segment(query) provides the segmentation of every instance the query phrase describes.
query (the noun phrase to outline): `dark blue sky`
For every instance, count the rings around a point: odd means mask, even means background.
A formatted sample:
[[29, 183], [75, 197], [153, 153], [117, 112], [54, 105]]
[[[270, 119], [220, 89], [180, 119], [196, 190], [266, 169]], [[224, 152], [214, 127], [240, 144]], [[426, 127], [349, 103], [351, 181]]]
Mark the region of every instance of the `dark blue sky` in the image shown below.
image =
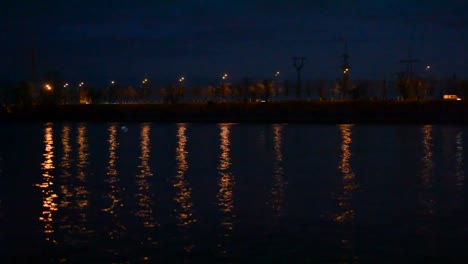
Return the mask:
[[308, 58], [303, 70], [304, 79], [336, 79], [340, 72], [339, 67], [345, 38], [348, 42], [353, 78], [391, 78], [401, 67], [399, 60], [407, 56], [408, 48], [412, 48], [415, 57], [423, 61], [415, 67], [422, 71], [426, 65], [431, 65], [434, 73], [441, 77], [450, 76], [454, 73], [462, 77], [468, 77], [468, 4], [466, 0], [395, 0], [391, 1], [347, 0], [279, 1], [273, 0], [199, 1], [125, 1], [14, 1], [8, 0], [0, 2], [0, 80], [30, 78], [30, 50], [36, 48], [40, 74], [50, 70], [60, 70], [69, 82], [84, 81], [100, 85], [114, 79], [124, 83], [138, 82], [146, 77], [158, 82], [170, 82], [183, 75], [189, 80], [219, 79], [224, 71], [235, 79], [250, 76], [256, 78], [272, 77], [278, 69], [284, 78], [295, 78], [290, 56], [303, 55]]

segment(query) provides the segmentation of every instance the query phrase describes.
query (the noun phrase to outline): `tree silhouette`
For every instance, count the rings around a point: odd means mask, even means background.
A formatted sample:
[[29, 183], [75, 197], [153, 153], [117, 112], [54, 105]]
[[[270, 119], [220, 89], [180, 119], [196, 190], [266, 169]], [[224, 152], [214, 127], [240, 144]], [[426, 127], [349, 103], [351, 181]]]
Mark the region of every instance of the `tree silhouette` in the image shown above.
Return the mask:
[[408, 99], [409, 95], [409, 90], [408, 81], [405, 73], [403, 72], [399, 72], [398, 74], [397, 72], [396, 83], [395, 82], [396, 86], [398, 92], [402, 99]]
[[385, 80], [383, 80], [380, 87], [380, 96], [381, 94], [380, 98], [383, 100], [386, 100], [387, 98], [387, 84]]
[[266, 102], [270, 100], [271, 95], [273, 92], [273, 82], [270, 80], [266, 79], [262, 81], [263, 90], [264, 98], [263, 98]]
[[23, 108], [29, 108], [33, 103], [33, 84], [29, 82], [23, 81], [19, 82], [17, 87], [16, 90], [15, 97], [16, 95], [16, 104]]

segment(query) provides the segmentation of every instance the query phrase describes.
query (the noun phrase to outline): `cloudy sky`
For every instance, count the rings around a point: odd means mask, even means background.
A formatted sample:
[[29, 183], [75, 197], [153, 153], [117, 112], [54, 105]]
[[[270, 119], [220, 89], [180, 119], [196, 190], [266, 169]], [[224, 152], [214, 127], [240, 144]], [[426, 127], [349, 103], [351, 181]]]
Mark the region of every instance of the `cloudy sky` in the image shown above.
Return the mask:
[[0, 3], [0, 80], [13, 79], [27, 79], [31, 77], [30, 55], [32, 49], [36, 50], [39, 73], [57, 69], [71, 82], [85, 81], [99, 85], [115, 80], [125, 83], [139, 82], [142, 78], [149, 78], [157, 82], [172, 82], [182, 75], [193, 82], [218, 79], [225, 71], [234, 79], [250, 76], [256, 78], [270, 78], [277, 70], [281, 71], [283, 78], [294, 78], [291, 56], [298, 55], [308, 57], [302, 73], [306, 79], [336, 79], [339, 75], [340, 55], [343, 51], [344, 41], [348, 42], [353, 78], [393, 78], [395, 72], [402, 68], [399, 61], [408, 56], [408, 49], [412, 50], [413, 56], [422, 61], [414, 66], [417, 71], [424, 71], [425, 65], [431, 65], [432, 73], [441, 77], [454, 75], [468, 78], [468, 2], [464, 0], [394, 0], [380, 1], [358, 0], [323, 0], [299, 1], [258, 0], [216, 1], [209, 0], [99, 1], [38, 1], [5, 0]]

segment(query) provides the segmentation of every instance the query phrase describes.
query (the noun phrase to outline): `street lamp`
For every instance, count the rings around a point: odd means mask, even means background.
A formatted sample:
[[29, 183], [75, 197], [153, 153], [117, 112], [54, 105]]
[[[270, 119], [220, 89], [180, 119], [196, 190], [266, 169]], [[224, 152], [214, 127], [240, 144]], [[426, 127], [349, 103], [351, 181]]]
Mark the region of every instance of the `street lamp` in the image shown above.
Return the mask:
[[227, 73], [224, 73], [221, 78], [221, 84], [226, 84], [228, 77], [229, 77]]
[[45, 84], [45, 89], [49, 91], [53, 90], [52, 89], [52, 86], [49, 84]]
[[282, 93], [282, 89], [280, 85], [280, 71], [276, 71], [276, 72], [272, 81], [273, 85], [274, 96], [278, 96]]
[[114, 79], [113, 81], [112, 79], [111, 84], [114, 85], [115, 83]]
[[80, 82], [77, 88], [77, 95], [78, 103], [82, 103], [82, 90], [81, 90], [84, 85], [84, 82]]

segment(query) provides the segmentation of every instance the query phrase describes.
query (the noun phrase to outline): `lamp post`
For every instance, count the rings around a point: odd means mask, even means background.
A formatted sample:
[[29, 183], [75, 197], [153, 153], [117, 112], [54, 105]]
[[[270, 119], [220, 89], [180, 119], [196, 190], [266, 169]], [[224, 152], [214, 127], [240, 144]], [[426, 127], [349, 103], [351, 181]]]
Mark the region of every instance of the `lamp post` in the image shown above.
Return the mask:
[[80, 105], [81, 101], [81, 93], [83, 92], [81, 92], [84, 87], [85, 83], [84, 82], [80, 82], [78, 86], [78, 102]]
[[63, 86], [64, 103], [64, 104], [68, 104], [70, 103], [69, 100], [69, 92], [67, 88], [69, 87], [69, 83], [64, 83]]
[[48, 83], [45, 83], [43, 86], [42, 99], [47, 103], [53, 103], [53, 88], [52, 84]]
[[224, 102], [226, 95], [226, 90], [227, 90], [229, 85], [228, 81], [229, 75], [226, 73], [224, 73], [221, 78], [220, 92], [221, 94], [222, 99]]
[[225, 83], [228, 79], [228, 77], [229, 77], [227, 73], [224, 73], [221, 78], [221, 83]]
[[273, 88], [275, 91], [275, 97], [279, 95], [280, 93], [281, 95], [280, 79], [279, 81], [280, 75], [280, 71], [276, 71], [275, 76], [274, 74], [273, 84]]

